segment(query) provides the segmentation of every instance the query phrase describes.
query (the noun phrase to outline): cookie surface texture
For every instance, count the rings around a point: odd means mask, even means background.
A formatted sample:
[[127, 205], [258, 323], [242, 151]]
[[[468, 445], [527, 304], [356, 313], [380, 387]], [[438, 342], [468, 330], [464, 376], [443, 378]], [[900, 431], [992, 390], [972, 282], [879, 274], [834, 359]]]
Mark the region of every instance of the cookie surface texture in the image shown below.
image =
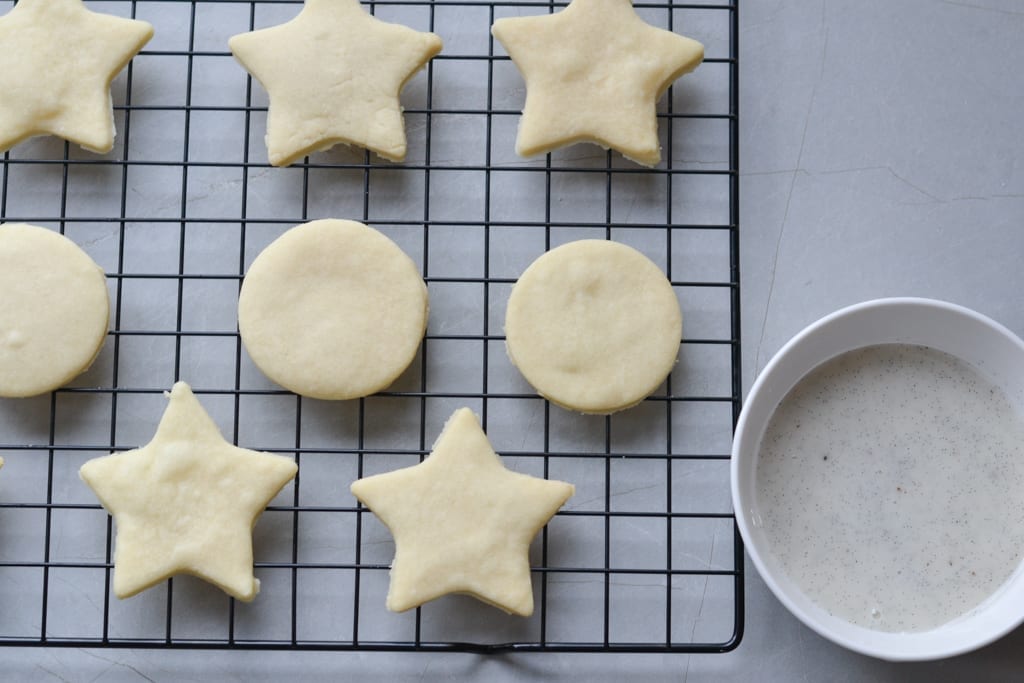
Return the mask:
[[252, 601], [260, 587], [253, 573], [252, 528], [266, 505], [297, 473], [296, 463], [290, 458], [238, 448], [226, 442], [187, 384], [178, 381], [168, 395], [170, 401], [151, 442], [142, 448], [88, 460], [80, 469], [80, 475], [116, 522], [113, 588], [118, 598], [128, 598], [174, 575], [186, 572], [210, 582], [239, 600]]
[[673, 369], [681, 342], [682, 313], [672, 287], [661, 269], [640, 252], [622, 244], [601, 240], [582, 240], [565, 244], [542, 255], [529, 266], [513, 287], [507, 306], [505, 329], [509, 357], [532, 386], [547, 399], [565, 408], [586, 413], [606, 414], [634, 406], [658, 388]]
[[101, 268], [71, 240], [50, 229], [23, 224], [2, 224], [0, 228], [0, 397], [27, 397], [46, 393], [62, 386], [89, 368], [101, 349], [107, 335], [110, 305], [106, 279]]
[[231, 37], [229, 47], [239, 63], [263, 85], [270, 97], [266, 141], [270, 164], [284, 167], [313, 152], [341, 144], [363, 147], [390, 161], [403, 161], [406, 155], [406, 138], [399, 94], [405, 83], [443, 48], [439, 36], [379, 20], [365, 11], [358, 0], [307, 0], [297, 18], [280, 25]]
[[449, 593], [466, 593], [514, 615], [528, 616], [534, 612], [528, 553], [532, 538], [575, 491], [571, 484], [528, 476], [505, 468], [470, 409], [462, 408], [451, 415], [429, 456], [418, 465], [360, 479], [351, 485], [352, 493], [376, 514], [394, 536], [396, 548], [385, 607], [399, 613]]
[[335, 400], [367, 396], [388, 387], [413, 361], [426, 328], [428, 312], [427, 288], [413, 261], [391, 240], [376, 230], [355, 221], [326, 219], [309, 222], [289, 230], [258, 255], [245, 277], [239, 299], [239, 329], [246, 348], [256, 365], [271, 379], [294, 392], [308, 397]]
[[60, 137], [95, 152], [104, 153], [112, 149], [115, 134], [110, 89], [111, 82], [153, 35], [153, 27], [145, 22], [92, 12], [79, 0], [22, 0], [0, 20], [0, 152], [29, 137], [48, 134]]
[[516, 152], [522, 156], [532, 156], [578, 142], [590, 142], [613, 149], [641, 165], [655, 166], [661, 159], [655, 103], [674, 80], [697, 67], [703, 59], [703, 47], [699, 42], [645, 23], [634, 11], [630, 0], [573, 0], [567, 8], [554, 14], [499, 19], [492, 27], [493, 36], [501, 42], [525, 80], [527, 95], [516, 142]]

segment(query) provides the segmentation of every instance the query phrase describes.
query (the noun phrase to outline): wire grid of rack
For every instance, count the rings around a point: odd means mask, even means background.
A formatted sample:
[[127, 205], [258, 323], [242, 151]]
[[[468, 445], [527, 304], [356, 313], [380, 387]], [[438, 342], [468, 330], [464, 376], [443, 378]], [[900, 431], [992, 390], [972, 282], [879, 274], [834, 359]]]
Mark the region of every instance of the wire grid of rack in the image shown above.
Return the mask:
[[[33, 139], [2, 156], [0, 220], [52, 226], [80, 244], [107, 272], [113, 307], [109, 340], [94, 366], [70, 386], [38, 399], [0, 400], [0, 452], [8, 462], [0, 476], [0, 645], [376, 650], [722, 652], [737, 646], [743, 629], [743, 561], [729, 496], [728, 449], [740, 402], [738, 223], [737, 8], [734, 2], [635, 3], [647, 22], [696, 37], [708, 47], [704, 64], [677, 84], [658, 105], [665, 161], [645, 170], [595, 147], [581, 144], [535, 160], [518, 159], [511, 150], [525, 89], [488, 27], [498, 17], [558, 11], [566, 4], [509, 0], [383, 0], [367, 5], [377, 16], [441, 34], [446, 48], [403, 92], [410, 151], [405, 164], [387, 164], [361, 151], [337, 148], [281, 170], [269, 167], [263, 145], [267, 96], [232, 59], [225, 45], [229, 35], [285, 21], [297, 13], [299, 0], [114, 0], [90, 3], [91, 9], [151, 20], [157, 35], [112, 86], [119, 140], [109, 155], [92, 155], [52, 138]], [[389, 390], [356, 402], [319, 402], [291, 395], [262, 377], [245, 354], [235, 324], [237, 293], [244, 270], [262, 248], [294, 223], [328, 216], [360, 219], [386, 232], [418, 262], [431, 293], [431, 319], [419, 358]], [[292, 455], [300, 474], [268, 507], [255, 529], [256, 572], [264, 588], [253, 604], [240, 604], [193, 577], [178, 577], [123, 602], [111, 596], [113, 524], [76, 475], [82, 461], [137, 446], [149, 440], [165, 404], [162, 393], [177, 379], [187, 380], [227, 436], [241, 446]], [[530, 548], [537, 610], [531, 619], [512, 618], [464, 596], [451, 596], [398, 616], [384, 610], [392, 543], [385, 528], [347, 493], [353, 478], [421, 461], [450, 412], [465, 404], [478, 412], [496, 449], [514, 470], [575, 482], [578, 492]], [[573, 415], [535, 396], [504, 354], [503, 306], [515, 277], [541, 252], [584, 236], [614, 239], [638, 247], [665, 269], [682, 302], [685, 333], [678, 366], [664, 386], [637, 408], [609, 417]]]

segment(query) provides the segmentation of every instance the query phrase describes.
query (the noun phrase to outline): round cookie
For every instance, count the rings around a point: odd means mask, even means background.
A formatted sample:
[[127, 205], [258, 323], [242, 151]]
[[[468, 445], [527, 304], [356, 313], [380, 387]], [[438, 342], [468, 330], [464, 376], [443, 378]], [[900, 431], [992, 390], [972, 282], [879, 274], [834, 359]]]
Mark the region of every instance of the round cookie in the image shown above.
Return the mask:
[[29, 397], [49, 392], [62, 386], [89, 368], [99, 352], [107, 335], [110, 309], [106, 278], [101, 268], [71, 240], [49, 229], [23, 224], [0, 224], [0, 397]]
[[679, 350], [682, 322], [678, 301], [668, 279], [652, 261], [631, 247], [605, 240], [583, 240], [565, 244], [542, 255], [528, 267], [513, 288], [508, 304], [505, 325], [508, 355], [529, 382], [542, 396], [565, 408], [586, 413], [608, 414], [636, 405], [657, 388], [671, 372]]
[[427, 288], [413, 261], [387, 236], [359, 222], [326, 218], [293, 227], [272, 243], [256, 258], [245, 277], [239, 297], [239, 328], [243, 343], [257, 366], [271, 379], [297, 394], [321, 399], [350, 399], [369, 395], [389, 386], [412, 362], [426, 328], [428, 312]]

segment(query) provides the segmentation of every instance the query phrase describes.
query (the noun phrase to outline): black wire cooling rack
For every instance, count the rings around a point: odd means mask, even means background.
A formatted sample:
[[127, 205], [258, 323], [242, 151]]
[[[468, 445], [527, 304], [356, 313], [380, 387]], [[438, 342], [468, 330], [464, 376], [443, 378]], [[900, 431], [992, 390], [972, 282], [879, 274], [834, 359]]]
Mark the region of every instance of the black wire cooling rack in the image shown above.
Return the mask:
[[[88, 3], [95, 10], [148, 19], [157, 36], [113, 83], [118, 142], [113, 152], [98, 157], [51, 138], [33, 139], [2, 155], [0, 220], [48, 225], [75, 240], [107, 270], [113, 305], [110, 337], [94, 367], [69, 387], [37, 399], [0, 401], [0, 560], [0, 645], [373, 650], [720, 652], [736, 647], [743, 630], [743, 561], [729, 496], [729, 445], [741, 395], [739, 331], [737, 2], [636, 3], [647, 22], [695, 37], [707, 45], [705, 63], [671, 89], [658, 107], [665, 161], [656, 169], [643, 169], [595, 147], [579, 145], [528, 161], [511, 151], [525, 87], [488, 28], [497, 17], [558, 11], [565, 3], [455, 0], [392, 0], [368, 4], [377, 16], [441, 34], [446, 48], [403, 92], [410, 151], [406, 164], [390, 164], [342, 147], [282, 170], [269, 167], [263, 146], [267, 98], [226, 51], [228, 36], [294, 17], [298, 0], [113, 0]], [[417, 362], [387, 392], [354, 402], [319, 402], [291, 395], [263, 378], [243, 352], [235, 322], [238, 287], [247, 266], [261, 249], [291, 225], [322, 216], [360, 219], [386, 232], [416, 260], [431, 291], [431, 322]], [[111, 596], [112, 522], [76, 475], [82, 461], [149, 441], [165, 405], [162, 393], [177, 379], [187, 380], [227, 436], [242, 446], [295, 456], [300, 474], [272, 503], [255, 528], [256, 572], [264, 588], [253, 604], [236, 603], [202, 581], [181, 576], [123, 602]], [[347, 493], [353, 478], [418, 462], [452, 411], [466, 404], [479, 413], [493, 443], [512, 469], [576, 483], [577, 494], [540, 535], [531, 551], [537, 608], [531, 619], [512, 618], [464, 596], [451, 596], [398, 616], [383, 609], [393, 545], [385, 528]], [[586, 237], [610, 238], [637, 246], [665, 269], [682, 302], [685, 336], [678, 366], [663, 388], [635, 409], [609, 417], [574, 415], [537, 398], [506, 359], [502, 329], [505, 300], [518, 274], [540, 253], [560, 243]]]

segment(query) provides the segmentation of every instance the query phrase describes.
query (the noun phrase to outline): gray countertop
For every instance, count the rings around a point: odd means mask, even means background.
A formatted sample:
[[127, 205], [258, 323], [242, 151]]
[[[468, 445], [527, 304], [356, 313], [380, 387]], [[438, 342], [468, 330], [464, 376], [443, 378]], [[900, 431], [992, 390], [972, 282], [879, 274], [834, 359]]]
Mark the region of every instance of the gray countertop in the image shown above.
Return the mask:
[[[1016, 0], [760, 0], [741, 4], [741, 252], [744, 386], [791, 336], [822, 315], [849, 304], [883, 296], [922, 296], [943, 299], [971, 307], [1024, 335], [1024, 267], [1024, 30], [1024, 6]], [[829, 643], [798, 623], [770, 594], [748, 563], [745, 637], [737, 650], [724, 655], [511, 655], [152, 651], [0, 648], [0, 669], [12, 680], [277, 680], [541, 680], [620, 681], [626, 674], [661, 680], [770, 681], [1005, 680], [1022, 670], [1024, 633], [1021, 629], [982, 651], [943, 662], [899, 666], [855, 655]]]

